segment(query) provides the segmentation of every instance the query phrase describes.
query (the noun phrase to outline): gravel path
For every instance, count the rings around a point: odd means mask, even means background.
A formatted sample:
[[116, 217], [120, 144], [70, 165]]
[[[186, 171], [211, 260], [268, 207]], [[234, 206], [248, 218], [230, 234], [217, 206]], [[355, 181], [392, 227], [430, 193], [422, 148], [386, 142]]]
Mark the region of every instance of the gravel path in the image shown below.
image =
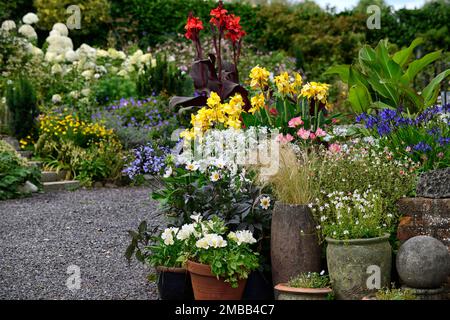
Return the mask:
[[[129, 242], [127, 230], [136, 228], [142, 219], [152, 219], [158, 222], [154, 215], [156, 203], [149, 199], [150, 190], [143, 188], [119, 188], [113, 189], [82, 190], [71, 192], [40, 194], [30, 198], [5, 201], [0, 201], [0, 299], [157, 299], [156, 286], [145, 279], [151, 270], [133, 260], [130, 266], [123, 255]], [[69, 290], [65, 284], [69, 276], [67, 272], [70, 265], [79, 266], [81, 275], [81, 288], [77, 290]]]

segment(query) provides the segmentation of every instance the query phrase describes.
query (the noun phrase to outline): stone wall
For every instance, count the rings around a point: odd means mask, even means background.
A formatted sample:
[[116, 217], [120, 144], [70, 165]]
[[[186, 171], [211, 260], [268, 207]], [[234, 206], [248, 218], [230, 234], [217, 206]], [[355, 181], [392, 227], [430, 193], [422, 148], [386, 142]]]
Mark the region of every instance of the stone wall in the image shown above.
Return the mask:
[[403, 242], [414, 236], [421, 235], [429, 235], [441, 241], [450, 249], [450, 198], [438, 199], [419, 197], [415, 198], [403, 198], [397, 203], [402, 217], [398, 229], [397, 236], [400, 241]]

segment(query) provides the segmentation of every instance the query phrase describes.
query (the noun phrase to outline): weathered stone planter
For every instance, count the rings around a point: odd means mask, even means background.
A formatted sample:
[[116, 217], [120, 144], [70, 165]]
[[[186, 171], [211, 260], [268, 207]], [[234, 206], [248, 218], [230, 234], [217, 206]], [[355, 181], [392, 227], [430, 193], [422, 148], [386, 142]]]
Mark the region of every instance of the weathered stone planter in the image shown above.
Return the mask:
[[276, 286], [275, 285], [275, 289], [277, 293], [277, 300], [327, 300], [329, 295], [334, 291], [330, 288], [297, 288], [289, 287], [287, 284], [283, 283]]
[[271, 255], [273, 282], [276, 284], [288, 282], [292, 277], [304, 272], [320, 272], [320, 256], [321, 252], [318, 240], [314, 221], [309, 208], [305, 205], [290, 205], [277, 202], [275, 205], [272, 217], [271, 234]]
[[368, 239], [338, 240], [327, 238], [327, 258], [328, 270], [332, 284], [336, 299], [347, 300], [359, 300], [380, 288], [387, 287], [390, 283], [390, 278], [392, 262], [392, 251], [389, 242], [389, 234], [382, 237]]

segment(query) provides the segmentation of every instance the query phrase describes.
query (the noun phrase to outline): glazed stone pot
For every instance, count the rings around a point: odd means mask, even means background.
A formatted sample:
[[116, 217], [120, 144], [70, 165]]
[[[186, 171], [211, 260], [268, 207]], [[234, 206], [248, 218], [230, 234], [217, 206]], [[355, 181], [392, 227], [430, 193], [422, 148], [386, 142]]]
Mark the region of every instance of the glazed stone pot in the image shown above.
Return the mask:
[[212, 274], [211, 269], [209, 265], [202, 264], [191, 261], [187, 261], [187, 269], [190, 273], [195, 300], [241, 300], [243, 295], [247, 280], [245, 279], [239, 280], [237, 288], [232, 288], [230, 284]]
[[316, 225], [313, 219], [310, 209], [305, 205], [290, 205], [277, 202], [273, 210], [271, 228], [271, 256], [273, 283], [277, 284], [288, 282], [292, 277], [305, 272], [320, 272], [320, 262], [321, 252], [316, 231]]
[[161, 300], [193, 300], [194, 298], [191, 282], [190, 275], [186, 269], [182, 268], [169, 268], [160, 266], [156, 268], [158, 275], [158, 288], [159, 296]]
[[382, 287], [389, 287], [392, 262], [392, 251], [389, 242], [389, 233], [381, 237], [365, 239], [339, 240], [328, 238], [326, 240], [328, 244], [326, 251], [328, 269], [334, 292], [336, 299], [343, 300], [361, 300], [363, 297], [375, 292]]
[[285, 282], [274, 287], [277, 293], [277, 300], [328, 300], [329, 295], [334, 291], [330, 288], [299, 288], [289, 287]]

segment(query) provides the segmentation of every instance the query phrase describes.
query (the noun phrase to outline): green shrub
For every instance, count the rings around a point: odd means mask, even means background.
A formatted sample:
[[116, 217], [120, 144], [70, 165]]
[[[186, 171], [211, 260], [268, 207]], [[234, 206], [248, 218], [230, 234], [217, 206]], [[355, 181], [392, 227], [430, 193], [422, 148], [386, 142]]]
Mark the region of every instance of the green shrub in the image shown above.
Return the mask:
[[128, 98], [136, 95], [136, 87], [135, 82], [131, 80], [120, 76], [112, 76], [104, 77], [100, 79], [93, 89], [94, 93], [93, 94], [100, 105], [123, 98]]
[[138, 75], [137, 86], [137, 91], [140, 97], [146, 97], [152, 94], [157, 95], [164, 93], [170, 96], [175, 95], [190, 95], [193, 91], [193, 84], [189, 77], [180, 70], [177, 67], [174, 63], [168, 62], [166, 53], [163, 55], [159, 54], [156, 59], [156, 65], [148, 67], [144, 66], [144, 72]]
[[36, 126], [36, 118], [38, 114], [36, 95], [34, 87], [28, 79], [22, 76], [20, 76], [15, 82], [7, 87], [6, 98], [7, 104], [12, 114], [11, 127], [14, 136], [21, 139], [33, 134], [33, 132]]
[[29, 181], [38, 186], [40, 185], [40, 171], [34, 167], [28, 167], [25, 160], [20, 157], [6, 142], [0, 141], [0, 200], [3, 200], [17, 197], [22, 195], [18, 189], [27, 181]]

